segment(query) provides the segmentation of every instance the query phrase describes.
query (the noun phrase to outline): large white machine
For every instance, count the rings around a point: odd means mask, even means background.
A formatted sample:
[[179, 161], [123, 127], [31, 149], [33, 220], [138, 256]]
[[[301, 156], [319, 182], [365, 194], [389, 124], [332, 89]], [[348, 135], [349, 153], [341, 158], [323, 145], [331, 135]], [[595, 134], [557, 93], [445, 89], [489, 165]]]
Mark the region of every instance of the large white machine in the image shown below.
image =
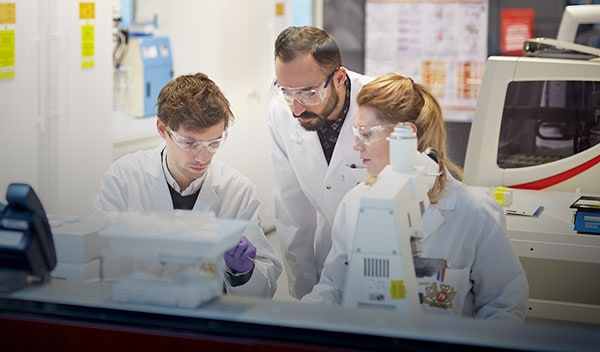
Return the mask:
[[[569, 42], [577, 42], [577, 36], [581, 25], [598, 25], [600, 21], [600, 4], [591, 4], [589, 5], [576, 5], [566, 6], [562, 16], [558, 32], [556, 39]], [[588, 43], [582, 43], [584, 44], [591, 45]]]
[[488, 57], [469, 137], [464, 167], [465, 183], [478, 186], [508, 186], [514, 188], [574, 192], [578, 189], [585, 193], [600, 193], [600, 184], [596, 179], [600, 171], [600, 49], [574, 43], [579, 24], [600, 23], [600, 5], [579, 6], [566, 6], [557, 40], [541, 38], [524, 42], [524, 51], [526, 55], [544, 57]]
[[490, 187], [502, 185], [514, 188], [512, 209], [530, 209], [544, 206], [544, 211], [539, 217], [507, 216], [507, 233], [527, 275], [529, 286], [529, 301], [528, 320], [546, 319], [598, 324], [600, 307], [595, 280], [588, 280], [598, 274], [600, 253], [599, 236], [579, 234], [574, 230], [573, 211], [568, 207], [578, 198], [578, 194], [600, 194], [600, 183], [596, 180], [600, 174], [600, 60], [600, 48], [583, 47], [578, 28], [581, 24], [600, 23], [600, 5], [566, 6], [556, 40], [538, 38], [524, 42], [524, 57], [490, 57], [487, 62], [469, 139], [464, 167], [465, 183], [480, 187], [488, 193]]
[[600, 193], [600, 185], [597, 181], [597, 176], [600, 172], [600, 63], [588, 60], [558, 59], [534, 57], [490, 57], [487, 62], [468, 142], [464, 168], [466, 184], [481, 186], [495, 186], [502, 185], [516, 188], [574, 192], [578, 188], [585, 193]]
[[390, 138], [390, 164], [380, 172], [376, 181], [362, 198], [352, 252], [349, 256], [349, 266], [346, 278], [342, 305], [350, 307], [365, 307], [390, 309], [404, 311], [419, 312], [421, 308], [418, 286], [418, 277], [431, 275], [443, 267], [443, 260], [437, 259], [420, 258], [421, 250], [421, 232], [423, 215], [429, 204], [427, 192], [437, 172], [437, 167], [430, 174], [424, 165], [436, 165], [427, 155], [417, 152], [417, 139], [410, 125], [401, 125], [396, 127]]

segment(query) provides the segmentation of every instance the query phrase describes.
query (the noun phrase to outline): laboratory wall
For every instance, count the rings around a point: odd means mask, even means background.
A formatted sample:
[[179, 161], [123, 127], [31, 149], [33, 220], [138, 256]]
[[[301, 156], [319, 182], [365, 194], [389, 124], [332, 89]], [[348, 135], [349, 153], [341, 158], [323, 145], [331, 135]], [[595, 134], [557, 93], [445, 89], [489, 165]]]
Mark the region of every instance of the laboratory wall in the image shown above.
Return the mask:
[[90, 10], [83, 16], [78, 0], [15, 0], [15, 16], [3, 25], [3, 30], [14, 31], [14, 45], [3, 40], [3, 55], [14, 52], [14, 75], [0, 79], [0, 104], [1, 108], [0, 149], [0, 202], [4, 202], [4, 196], [9, 183], [22, 182], [31, 184], [49, 213], [85, 215], [92, 211], [92, 201], [98, 189], [100, 177], [111, 161], [111, 103], [112, 71], [111, 52], [112, 48], [110, 2], [98, 1], [85, 2]]

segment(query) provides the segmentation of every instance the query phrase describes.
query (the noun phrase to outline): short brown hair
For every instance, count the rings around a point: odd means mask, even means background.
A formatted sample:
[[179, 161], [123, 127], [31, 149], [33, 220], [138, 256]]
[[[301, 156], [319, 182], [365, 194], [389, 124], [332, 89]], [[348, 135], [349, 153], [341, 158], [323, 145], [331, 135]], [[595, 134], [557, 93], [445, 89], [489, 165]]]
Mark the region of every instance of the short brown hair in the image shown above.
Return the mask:
[[332, 71], [342, 66], [341, 54], [338, 46], [333, 37], [323, 30], [319, 28], [310, 26], [304, 26], [300, 27], [290, 26], [282, 31], [278, 36], [275, 42], [275, 57], [285, 63], [292, 61], [300, 54], [308, 53], [312, 55], [317, 62], [321, 67], [324, 73], [328, 74]]
[[161, 89], [157, 101], [157, 114], [159, 119], [166, 125], [176, 131], [181, 124], [186, 129], [194, 131], [209, 128], [224, 120], [224, 127], [227, 129], [229, 122], [234, 120], [233, 114], [230, 108], [229, 102], [216, 84], [203, 73], [195, 73], [197, 74], [183, 75], [178, 77], [169, 82]]

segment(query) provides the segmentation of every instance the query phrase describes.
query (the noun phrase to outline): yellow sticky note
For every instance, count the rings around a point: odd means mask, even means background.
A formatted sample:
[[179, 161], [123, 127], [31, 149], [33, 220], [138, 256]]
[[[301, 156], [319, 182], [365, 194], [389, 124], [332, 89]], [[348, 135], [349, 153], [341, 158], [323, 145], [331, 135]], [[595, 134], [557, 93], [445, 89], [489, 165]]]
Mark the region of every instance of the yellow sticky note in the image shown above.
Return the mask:
[[0, 79], [11, 78], [15, 76], [15, 31], [11, 29], [12, 30], [0, 30]]
[[81, 2], [79, 5], [79, 18], [82, 19], [94, 19], [95, 17], [95, 3], [91, 2]]
[[275, 5], [275, 15], [278, 16], [284, 16], [285, 14], [285, 4], [282, 2], [277, 2]]
[[0, 24], [16, 24], [16, 6], [14, 2], [10, 3], [0, 3]]
[[391, 280], [390, 283], [390, 295], [391, 299], [405, 299], [406, 297], [407, 292], [404, 281], [402, 280]]
[[90, 24], [85, 24], [81, 26], [81, 50], [82, 64], [82, 68], [93, 68], [94, 66], [95, 45], [94, 30], [94, 25]]
[[512, 203], [512, 191], [510, 188], [503, 186], [498, 186], [493, 190], [493, 194], [495, 199], [499, 204], [501, 206], [510, 206]]

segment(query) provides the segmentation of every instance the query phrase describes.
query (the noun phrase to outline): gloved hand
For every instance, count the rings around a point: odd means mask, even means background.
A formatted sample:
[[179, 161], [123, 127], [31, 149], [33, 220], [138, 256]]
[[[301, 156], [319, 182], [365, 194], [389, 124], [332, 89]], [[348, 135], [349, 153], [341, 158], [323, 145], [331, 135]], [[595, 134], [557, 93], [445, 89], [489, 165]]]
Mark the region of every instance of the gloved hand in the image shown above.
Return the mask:
[[249, 271], [253, 268], [254, 264], [254, 259], [256, 256], [256, 247], [244, 236], [242, 236], [241, 240], [236, 246], [225, 252], [224, 257], [226, 265], [236, 273], [244, 273]]

